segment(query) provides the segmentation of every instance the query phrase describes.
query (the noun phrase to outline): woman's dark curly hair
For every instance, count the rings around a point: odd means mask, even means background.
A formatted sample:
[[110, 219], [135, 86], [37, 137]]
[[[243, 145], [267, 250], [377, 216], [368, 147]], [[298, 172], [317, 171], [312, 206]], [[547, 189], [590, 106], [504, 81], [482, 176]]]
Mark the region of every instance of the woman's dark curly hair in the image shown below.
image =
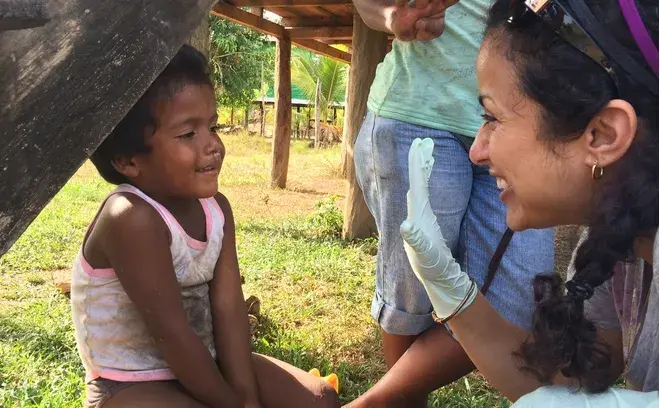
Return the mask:
[[[595, 288], [612, 277], [615, 264], [632, 260], [635, 238], [653, 235], [658, 225], [658, 96], [648, 90], [658, 84], [641, 84], [624, 74], [615, 61], [610, 61], [619, 79], [618, 88], [603, 68], [570, 45], [540, 21], [523, 28], [509, 23], [511, 0], [497, 0], [490, 10], [485, 39], [505, 55], [515, 72], [520, 90], [542, 107], [542, 130], [539, 138], [554, 146], [580, 138], [591, 119], [612, 99], [626, 99], [634, 108], [638, 117], [638, 131], [630, 148], [621, 159], [606, 170], [603, 178], [598, 181], [598, 193], [592, 198], [588, 237], [577, 251], [574, 265], [576, 272], [572, 283]], [[597, 339], [595, 325], [584, 316], [584, 298], [566, 295], [560, 276], [541, 275], [534, 279], [535, 310], [530, 335], [516, 354], [522, 359], [524, 369], [544, 383], [550, 383], [558, 373], [575, 379], [589, 392], [602, 392], [616, 380], [610, 375], [611, 356], [609, 348]], [[621, 13], [617, 0], [583, 0], [595, 17], [643, 69], [648, 68]], [[654, 41], [658, 38], [658, 0], [636, 0], [637, 6]]]
[[149, 135], [153, 134], [158, 124], [154, 113], [156, 103], [170, 98], [177, 93], [186, 85], [207, 85], [213, 88], [213, 84], [210, 78], [208, 61], [200, 52], [190, 45], [184, 45], [177, 53], [144, 94], [90, 157], [91, 160], [103, 178], [110, 183], [115, 184], [126, 183], [130, 181], [113, 167], [113, 161], [118, 157], [130, 157], [141, 154], [148, 153], [150, 149], [147, 140]]

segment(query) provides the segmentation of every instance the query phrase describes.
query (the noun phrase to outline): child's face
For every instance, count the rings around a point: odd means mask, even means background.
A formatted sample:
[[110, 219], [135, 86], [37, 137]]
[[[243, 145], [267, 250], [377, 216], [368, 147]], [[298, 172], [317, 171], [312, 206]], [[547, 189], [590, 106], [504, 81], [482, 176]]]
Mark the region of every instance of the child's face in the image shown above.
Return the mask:
[[156, 107], [157, 126], [153, 135], [148, 138], [147, 142], [151, 149], [149, 153], [135, 158], [140, 170], [135, 180], [139, 187], [148, 189], [152, 192], [166, 197], [189, 198], [205, 198], [214, 196], [218, 190], [218, 176], [225, 154], [225, 147], [216, 132], [217, 116], [215, 98], [212, 88], [206, 85], [185, 85], [183, 89], [168, 100], [160, 102]]

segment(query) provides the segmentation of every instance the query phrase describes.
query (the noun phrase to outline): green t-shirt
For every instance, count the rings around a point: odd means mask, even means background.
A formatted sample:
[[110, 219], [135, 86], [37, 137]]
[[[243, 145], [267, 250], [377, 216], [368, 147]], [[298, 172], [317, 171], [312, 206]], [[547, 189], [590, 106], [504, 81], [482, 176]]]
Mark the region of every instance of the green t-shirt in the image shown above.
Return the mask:
[[368, 100], [368, 109], [375, 115], [427, 127], [449, 131], [471, 137], [476, 136], [481, 124], [475, 68], [476, 58], [482, 39], [485, 26], [486, 16], [490, 1], [486, 0], [462, 0], [447, 10], [444, 33], [439, 38], [424, 42], [418, 41], [406, 42], [394, 41], [392, 50], [378, 67]]

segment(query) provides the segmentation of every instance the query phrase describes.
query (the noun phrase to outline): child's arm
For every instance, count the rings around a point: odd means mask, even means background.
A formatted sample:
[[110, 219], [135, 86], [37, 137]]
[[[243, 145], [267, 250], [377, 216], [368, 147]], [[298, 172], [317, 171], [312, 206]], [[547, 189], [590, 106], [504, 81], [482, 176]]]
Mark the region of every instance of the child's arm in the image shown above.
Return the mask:
[[229, 202], [222, 194], [218, 193], [216, 199], [225, 216], [224, 235], [221, 252], [216, 266], [214, 278], [210, 285], [210, 290], [215, 341], [218, 363], [222, 372], [233, 389], [248, 406], [259, 406], [258, 390], [251, 352], [251, 341], [245, 301], [242, 290], [236, 250], [235, 235], [235, 225], [231, 208]]
[[208, 407], [243, 407], [236, 395], [223, 378], [210, 353], [188, 324], [182, 304], [179, 284], [176, 279], [169, 247], [170, 235], [165, 223], [152, 207], [136, 197], [115, 195], [108, 202], [96, 226], [102, 231], [100, 244], [128, 296], [144, 318], [147, 327], [161, 353], [178, 380], [193, 397]]

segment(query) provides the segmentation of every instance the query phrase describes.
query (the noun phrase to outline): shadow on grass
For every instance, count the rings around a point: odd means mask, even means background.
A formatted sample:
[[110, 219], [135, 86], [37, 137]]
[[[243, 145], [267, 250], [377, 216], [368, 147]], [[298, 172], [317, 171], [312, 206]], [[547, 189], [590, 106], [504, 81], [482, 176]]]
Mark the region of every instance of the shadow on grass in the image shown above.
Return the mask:
[[[302, 345], [289, 333], [279, 328], [277, 324], [266, 315], [261, 314], [259, 318], [260, 324], [253, 339], [254, 351], [283, 361], [308, 372], [311, 368], [318, 368], [322, 375], [327, 375], [333, 372], [339, 376], [339, 395], [341, 403], [345, 404], [353, 400], [368, 390], [383, 373], [384, 363], [379, 359], [373, 358], [367, 364], [356, 364], [341, 362], [334, 364], [320, 351], [308, 350]], [[354, 352], [368, 354], [380, 348], [378, 337], [374, 336], [364, 343], [360, 349]]]
[[294, 187], [289, 190], [290, 191], [303, 194], [316, 196], [323, 197], [327, 196], [329, 194], [326, 192], [318, 191], [313, 189], [305, 188]]

